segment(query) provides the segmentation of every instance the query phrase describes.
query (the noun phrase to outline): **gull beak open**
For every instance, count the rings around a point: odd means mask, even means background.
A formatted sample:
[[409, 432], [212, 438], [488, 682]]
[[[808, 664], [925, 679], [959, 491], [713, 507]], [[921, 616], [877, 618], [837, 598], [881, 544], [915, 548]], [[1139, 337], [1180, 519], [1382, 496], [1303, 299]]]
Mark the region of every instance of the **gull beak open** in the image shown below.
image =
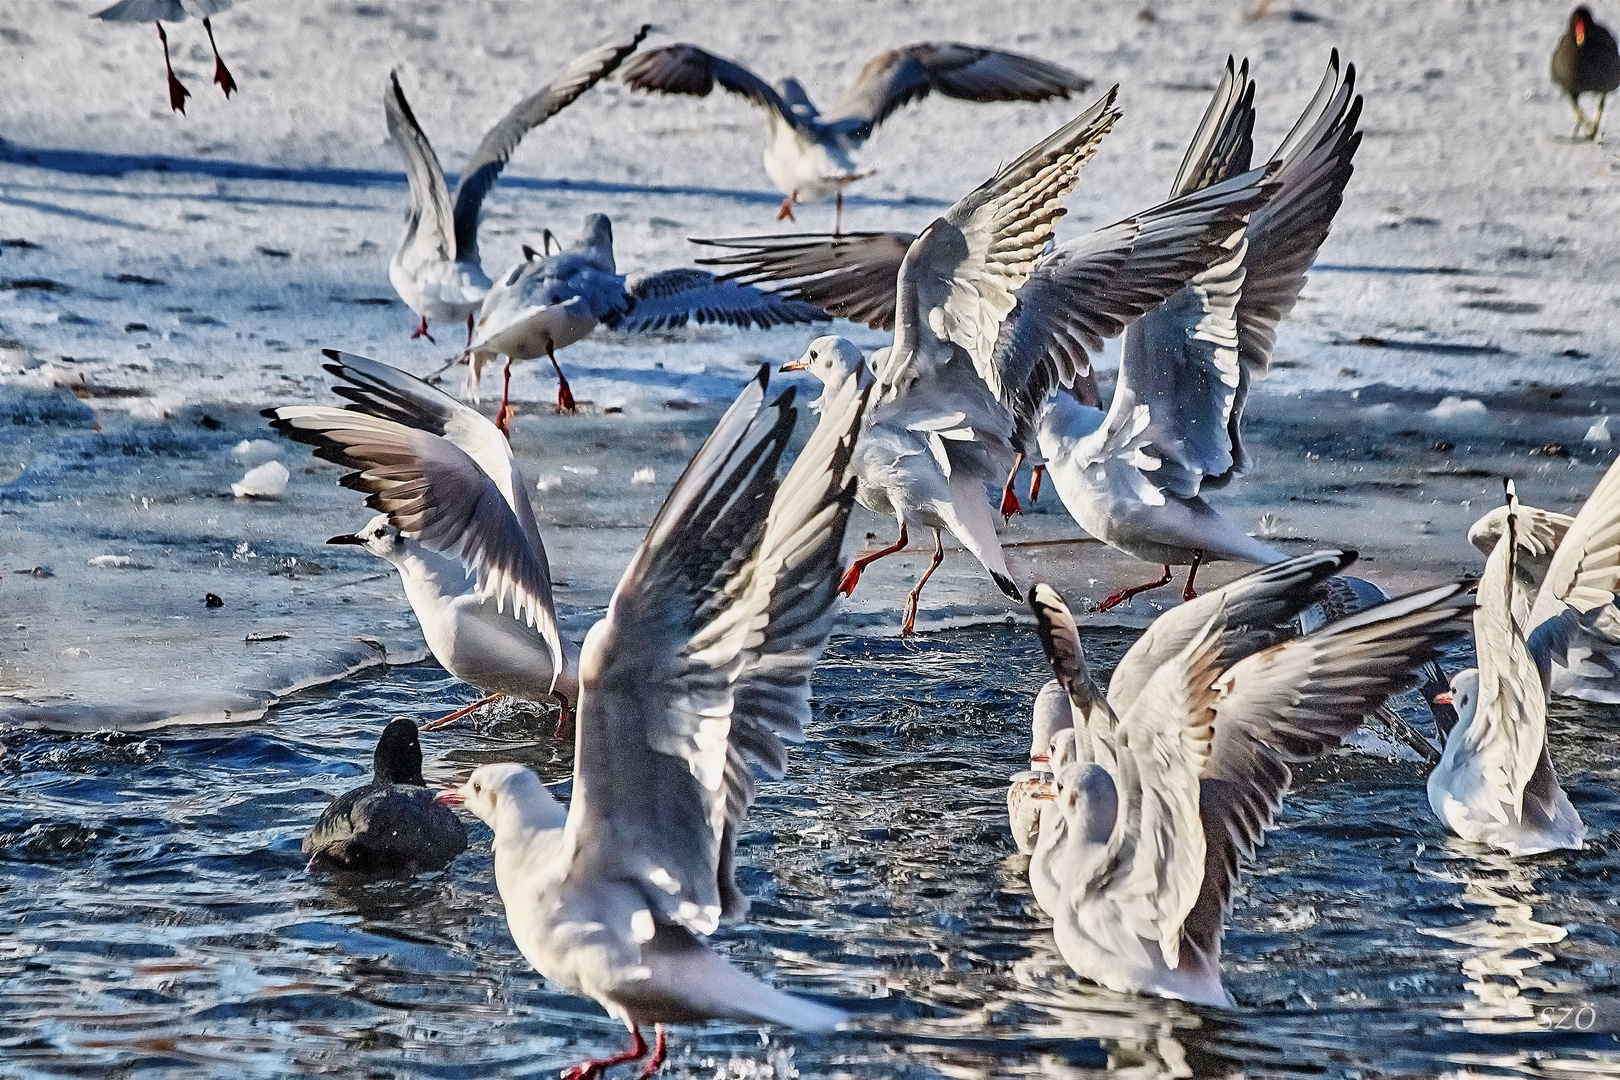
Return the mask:
[[1452, 692], [1448, 690], [1436, 695], [1433, 699], [1434, 703], [1451, 705], [1454, 704], [1454, 696]]
[[358, 536], [351, 534], [344, 534], [329, 538], [325, 543], [329, 545], [341, 545], [364, 546], [365, 541]]
[[801, 357], [783, 364], [779, 367], [779, 372], [793, 372], [807, 370], [809, 365], [805, 358]]
[[465, 799], [458, 788], [447, 788], [439, 791], [435, 796], [433, 801], [437, 804], [454, 805], [464, 805]]

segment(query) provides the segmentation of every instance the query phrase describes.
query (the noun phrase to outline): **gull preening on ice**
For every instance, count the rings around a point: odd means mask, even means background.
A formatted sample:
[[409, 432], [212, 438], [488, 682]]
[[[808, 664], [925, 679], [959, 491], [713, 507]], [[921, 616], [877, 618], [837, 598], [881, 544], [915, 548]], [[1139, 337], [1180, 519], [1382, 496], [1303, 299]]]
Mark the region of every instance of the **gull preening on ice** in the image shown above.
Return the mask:
[[1254, 858], [1292, 782], [1291, 765], [1314, 759], [1334, 747], [1390, 696], [1416, 684], [1413, 672], [1466, 630], [1470, 601], [1460, 584], [1441, 585], [1389, 601], [1291, 639], [1290, 621], [1319, 595], [1319, 583], [1354, 560], [1353, 553], [1319, 552], [1269, 566], [1162, 614], [1123, 657], [1104, 696], [1086, 674], [1072, 615], [1055, 589], [1037, 583], [1029, 601], [1046, 634], [1060, 641], [1076, 710], [1073, 728], [1056, 735], [1065, 762], [1056, 771], [1053, 802], [1043, 808], [1030, 882], [1051, 915], [1059, 950], [1076, 973], [1116, 991], [1146, 993], [1212, 1005], [1231, 1005], [1219, 968], [1223, 927], [1242, 861]]
[[454, 813], [436, 801], [436, 792], [428, 788], [422, 773], [422, 756], [416, 724], [400, 716], [386, 725], [374, 753], [373, 780], [341, 795], [328, 806], [303, 840], [302, 851], [312, 868], [336, 869], [369, 874], [407, 875], [441, 868], [467, 847], [466, 830]]
[[487, 418], [412, 375], [368, 358], [326, 349], [326, 370], [344, 381], [333, 392], [350, 402], [346, 407], [288, 406], [264, 410], [279, 433], [314, 447], [316, 456], [354, 470], [339, 482], [367, 495], [366, 503], [381, 513], [358, 532], [333, 537], [328, 543], [358, 545], [392, 564], [400, 573], [407, 596], [434, 657], [448, 672], [492, 695], [479, 705], [503, 694], [538, 702], [563, 700], [564, 710], [577, 699], [579, 647], [562, 639], [556, 623], [548, 561], [528, 495], [528, 483], [512, 455], [507, 439]]
[[404, 233], [390, 263], [389, 276], [394, 288], [420, 320], [411, 338], [428, 336], [428, 319], [466, 320], [470, 345], [474, 316], [491, 284], [481, 265], [477, 234], [482, 203], [525, 134], [562, 110], [611, 72], [637, 47], [651, 27], [644, 25], [629, 34], [614, 37], [573, 59], [556, 80], [519, 102], [485, 134], [465, 166], [452, 199], [438, 159], [409, 106], [396, 72], [391, 72], [384, 96], [388, 133], [405, 161], [410, 200]]
[[220, 55], [214, 37], [211, 18], [231, 8], [238, 0], [121, 0], [114, 4], [93, 14], [92, 18], [112, 22], [142, 23], [151, 22], [156, 25], [164, 51], [169, 101], [172, 111], [185, 112], [185, 100], [191, 93], [175, 75], [170, 61], [167, 35], [162, 22], [181, 22], [192, 16], [199, 18], [208, 37], [216, 62], [213, 82], [220, 87], [227, 99], [238, 87]]
[[508, 395], [511, 362], [547, 356], [559, 378], [558, 408], [574, 412], [575, 401], [554, 353], [583, 338], [599, 325], [631, 333], [679, 328], [689, 321], [769, 328], [780, 324], [825, 321], [829, 317], [816, 306], [717, 278], [712, 273], [688, 267], [627, 276], [617, 273], [611, 222], [606, 214], [588, 214], [578, 240], [554, 255], [524, 246], [525, 259], [503, 275], [484, 296], [468, 349], [470, 395], [476, 400], [482, 369], [492, 356], [507, 356], [502, 403], [495, 422], [505, 432], [511, 419]]
[[[1099, 607], [1100, 611], [1170, 582], [1172, 565], [1190, 566], [1182, 599], [1195, 597], [1194, 579], [1200, 564], [1221, 559], [1263, 564], [1281, 561], [1284, 554], [1248, 535], [1209, 506], [1203, 494], [1248, 473], [1252, 464], [1241, 440], [1241, 422], [1251, 379], [1266, 376], [1279, 320], [1293, 307], [1334, 217], [1353, 169], [1362, 99], [1354, 93], [1354, 66], [1347, 67], [1341, 83], [1336, 50], [1320, 88], [1277, 153], [1276, 194], [1253, 214], [1229, 255], [1127, 329], [1114, 396], [1106, 413], [1059, 390], [1048, 400], [1037, 435], [1054, 486], [1073, 517], [1092, 536], [1129, 555], [1164, 566], [1159, 580], [1113, 593]], [[1252, 149], [1253, 91], [1245, 63], [1236, 73], [1230, 60], [1171, 191], [1180, 195], [1247, 169]]]
[[787, 765], [785, 743], [801, 742], [809, 714], [809, 677], [834, 622], [842, 538], [855, 495], [849, 460], [869, 389], [850, 383], [828, 398], [810, 440], [779, 484], [776, 469], [798, 418], [791, 389], [767, 405], [768, 369], [762, 369], [728, 410], [674, 487], [614, 592], [606, 617], [590, 630], [583, 652], [572, 795], [566, 812], [528, 768], [514, 764], [484, 765], [443, 799], [463, 803], [493, 828], [496, 879], [513, 939], [526, 959], [553, 984], [596, 1000], [633, 1033], [631, 1051], [577, 1067], [566, 1076], [586, 1077], [647, 1054], [640, 1027], [658, 1024], [657, 1043], [643, 1077], [655, 1072], [664, 1056], [663, 1023], [720, 1018], [828, 1030], [845, 1019], [841, 1011], [772, 989], [735, 968], [705, 943], [722, 918], [745, 914], [748, 904], [733, 880], [736, 838], [755, 793], [751, 768], [779, 778]]
[[1620, 467], [1611, 466], [1553, 550], [1532, 603], [1516, 568], [1522, 555], [1545, 559], [1546, 537], [1537, 535], [1535, 515], [1528, 515], [1523, 530], [1513, 483], [1508, 480], [1500, 533], [1479, 584], [1479, 606], [1474, 615], [1475, 666], [1452, 677], [1450, 691], [1436, 699], [1455, 708], [1456, 724], [1442, 734], [1445, 750], [1428, 780], [1429, 803], [1439, 819], [1461, 838], [1487, 844], [1515, 856], [1582, 847], [1586, 828], [1558, 782], [1547, 746], [1546, 708], [1551, 666], [1564, 658], [1577, 629], [1591, 629], [1609, 611], [1620, 583]]
[[945, 96], [976, 102], [1043, 101], [1087, 90], [1093, 82], [1055, 63], [1008, 51], [947, 42], [922, 42], [880, 53], [865, 65], [838, 105], [827, 116], [820, 113], [796, 78], [786, 77], [779, 90], [739, 64], [684, 42], [647, 51], [625, 67], [621, 81], [638, 90], [706, 97], [717, 85], [767, 110], [769, 127], [763, 165], [771, 180], [785, 196], [777, 219], [791, 218], [793, 203], [836, 198], [840, 219], [844, 187], [871, 173], [858, 170], [854, 156], [879, 125], [902, 106], [936, 91]]

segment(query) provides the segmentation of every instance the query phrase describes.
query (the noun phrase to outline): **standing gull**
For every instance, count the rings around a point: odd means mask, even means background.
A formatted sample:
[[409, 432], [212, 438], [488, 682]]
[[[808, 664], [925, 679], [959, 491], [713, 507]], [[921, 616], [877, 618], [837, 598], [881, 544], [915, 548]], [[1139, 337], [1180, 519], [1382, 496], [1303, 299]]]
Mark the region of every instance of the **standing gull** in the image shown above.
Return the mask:
[[[1039, 445], [1060, 498], [1079, 524], [1096, 538], [1129, 555], [1164, 566], [1159, 580], [1113, 593], [1098, 607], [1101, 611], [1170, 581], [1172, 565], [1190, 566], [1182, 598], [1192, 599], [1197, 568], [1205, 561], [1230, 560], [1264, 564], [1282, 560], [1284, 554], [1250, 537], [1207, 504], [1202, 492], [1224, 486], [1251, 469], [1239, 432], [1251, 380], [1267, 374], [1278, 321], [1292, 308], [1339, 206], [1359, 141], [1360, 96], [1354, 96], [1354, 65], [1339, 80], [1339, 58], [1335, 50], [1319, 90], [1276, 155], [1278, 193], [1254, 215], [1228, 258], [1204, 272], [1126, 331], [1115, 395], [1106, 413], [1060, 391], [1050, 398], [1038, 428]], [[1253, 91], [1245, 65], [1234, 74], [1231, 60], [1173, 186], [1174, 194], [1193, 190], [1247, 168], [1252, 147]]]
[[840, 1011], [774, 990], [731, 966], [704, 942], [724, 917], [743, 915], [748, 903], [734, 882], [735, 842], [755, 793], [751, 768], [779, 778], [786, 767], [785, 743], [801, 741], [809, 714], [809, 677], [833, 625], [842, 539], [855, 494], [849, 461], [868, 391], [850, 383], [829, 400], [807, 445], [780, 484], [775, 473], [797, 418], [792, 389], [767, 406], [768, 370], [763, 368], [730, 408], [675, 485], [584, 646], [572, 794], [566, 812], [527, 767], [513, 764], [485, 765], [443, 800], [463, 803], [493, 828], [496, 879], [513, 939], [534, 968], [564, 989], [594, 998], [629, 1028], [635, 1045], [624, 1054], [585, 1063], [564, 1075], [581, 1079], [647, 1054], [640, 1027], [658, 1024], [657, 1042], [643, 1076], [655, 1073], [665, 1054], [663, 1023], [723, 1018], [827, 1031], [845, 1018]]
[[[1088, 722], [1058, 736], [1075, 744], [1073, 759], [1056, 774], [1054, 803], [1042, 811], [1036, 863], [1059, 886], [1052, 917], [1059, 950], [1075, 972], [1115, 991], [1158, 995], [1211, 1005], [1233, 1004], [1220, 976], [1220, 945], [1242, 861], [1255, 857], [1292, 781], [1290, 765], [1314, 759], [1330, 749], [1391, 695], [1416, 683], [1412, 672], [1465, 629], [1469, 600], [1460, 584], [1443, 585], [1389, 601], [1305, 635], [1271, 645], [1283, 622], [1312, 600], [1316, 584], [1353, 557], [1327, 551], [1271, 566], [1162, 615], [1127, 654]], [[1037, 584], [1031, 600], [1038, 619], [1067, 611], [1056, 591]], [[1062, 823], [1062, 845], [1050, 844], [1045, 834]]]
[[685, 42], [649, 51], [626, 66], [620, 78], [634, 89], [706, 97], [717, 85], [767, 110], [769, 125], [764, 160], [766, 173], [785, 196], [777, 219], [792, 218], [794, 202], [836, 198], [839, 222], [845, 186], [871, 173], [858, 170], [854, 156], [879, 125], [900, 107], [936, 91], [949, 97], [978, 102], [1043, 101], [1087, 90], [1092, 81], [1054, 63], [1007, 51], [947, 42], [923, 42], [884, 52], [870, 59], [832, 112], [823, 117], [796, 78], [785, 78], [779, 90], [742, 66]]
[[164, 51], [169, 99], [172, 111], [185, 112], [185, 100], [191, 93], [177, 78], [170, 63], [168, 41], [162, 22], [181, 22], [192, 16], [200, 18], [216, 60], [213, 82], [219, 86], [227, 99], [237, 88], [237, 84], [219, 54], [210, 19], [234, 6], [237, 0], [119, 0], [119, 2], [93, 14], [92, 18], [112, 22], [140, 23], [152, 22], [156, 25]]
[[1620, 466], [1611, 466], [1557, 545], [1526, 615], [1516, 615], [1515, 593], [1523, 587], [1515, 570], [1522, 555], [1542, 547], [1530, 515], [1522, 534], [1516, 492], [1508, 480], [1502, 529], [1479, 585], [1479, 607], [1474, 616], [1476, 666], [1452, 677], [1450, 691], [1435, 699], [1456, 709], [1456, 724], [1442, 733], [1445, 748], [1427, 783], [1430, 805], [1441, 821], [1462, 838], [1491, 845], [1515, 856], [1582, 846], [1586, 828], [1557, 781], [1546, 743], [1547, 688], [1553, 664], [1563, 659], [1576, 632], [1604, 617], [1620, 588]]
[[625, 277], [616, 271], [611, 221], [605, 214], [588, 214], [578, 240], [553, 256], [524, 246], [525, 260], [504, 273], [483, 298], [468, 350], [468, 392], [476, 401], [482, 368], [493, 356], [506, 355], [502, 403], [495, 423], [505, 432], [510, 421], [509, 388], [511, 361], [547, 356], [559, 378], [558, 408], [574, 412], [574, 398], [554, 352], [587, 336], [598, 325], [633, 333], [683, 327], [689, 320], [765, 328], [788, 323], [825, 321], [828, 316], [813, 304], [781, 297], [752, 287], [719, 280], [711, 273], [687, 267]]
[[505, 438], [487, 418], [407, 373], [364, 357], [328, 350], [326, 370], [344, 381], [334, 391], [350, 403], [345, 407], [287, 406], [264, 410], [279, 433], [314, 447], [316, 456], [354, 470], [339, 482], [367, 494], [366, 504], [382, 512], [357, 533], [333, 537], [328, 543], [359, 545], [396, 566], [432, 654], [448, 672], [494, 696], [505, 694], [532, 701], [562, 700], [565, 708], [577, 699], [579, 648], [561, 638], [556, 622], [547, 558], [527, 492], [528, 486]]
[[474, 317], [491, 285], [480, 264], [477, 235], [482, 203], [524, 135], [556, 114], [617, 68], [646, 35], [650, 27], [643, 25], [630, 34], [613, 37], [572, 60], [559, 78], [518, 103], [486, 133], [469, 160], [452, 199], [438, 159], [410, 109], [396, 72], [391, 72], [384, 96], [388, 132], [405, 161], [410, 198], [404, 233], [390, 264], [389, 275], [394, 288], [420, 320], [411, 338], [428, 336], [428, 319], [466, 320], [470, 344]]

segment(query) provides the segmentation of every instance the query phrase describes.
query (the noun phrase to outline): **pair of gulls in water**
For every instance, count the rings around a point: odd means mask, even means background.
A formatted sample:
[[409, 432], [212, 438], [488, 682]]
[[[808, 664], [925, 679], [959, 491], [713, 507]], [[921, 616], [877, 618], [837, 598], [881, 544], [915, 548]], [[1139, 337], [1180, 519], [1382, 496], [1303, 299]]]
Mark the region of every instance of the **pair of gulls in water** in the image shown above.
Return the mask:
[[[735, 838], [753, 795], [752, 769], [778, 777], [808, 718], [809, 675], [826, 642], [844, 575], [840, 549], [852, 502], [868, 492], [860, 454], [876, 416], [919, 383], [976, 408], [992, 376], [1001, 325], [1060, 212], [1058, 202], [1112, 120], [1111, 94], [935, 221], [906, 258], [947, 272], [900, 277], [896, 343], [875, 376], [828, 380], [815, 433], [780, 484], [776, 470], [797, 417], [790, 392], [767, 404], [765, 371], [746, 387], [674, 487], [583, 649], [568, 651], [557, 632], [545, 560], [521, 475], [494, 424], [423, 382], [376, 362], [330, 353], [347, 409], [299, 406], [270, 410], [276, 427], [355, 471], [342, 478], [381, 512], [370, 540], [399, 566], [428, 636], [483, 618], [513, 628], [500, 644], [530, 668], [530, 687], [578, 695], [573, 797], [566, 812], [525, 767], [485, 765], [444, 800], [463, 802], [494, 828], [497, 881], [518, 948], [548, 979], [599, 1001], [635, 1034], [629, 1054], [580, 1066], [579, 1077], [646, 1054], [641, 1025], [719, 1017], [828, 1029], [844, 1019], [838, 1010], [777, 992], [729, 967], [702, 939], [747, 906], [732, 878]], [[1241, 858], [1253, 853], [1290, 782], [1289, 765], [1328, 750], [1465, 630], [1471, 604], [1460, 585], [1444, 585], [1362, 609], [1301, 636], [1287, 626], [1354, 557], [1329, 551], [1279, 563], [1170, 611], [1151, 626], [1103, 694], [1085, 673], [1071, 619], [1053, 590], [1039, 585], [1030, 594], [1072, 712], [1070, 733], [1047, 747], [1052, 805], [1039, 812], [1040, 890], [1075, 970], [1110, 986], [1226, 1003], [1218, 968], [1219, 933]], [[1611, 473], [1554, 549], [1556, 521], [1536, 541], [1547, 564], [1536, 601], [1525, 600], [1538, 563], [1517, 561], [1521, 512], [1511, 503], [1485, 579], [1510, 583], [1481, 597], [1527, 607], [1529, 631], [1496, 632], [1491, 609], [1475, 612], [1481, 675], [1472, 699], [1467, 672], [1453, 681], [1460, 718], [1448, 733], [1438, 789], [1486, 814], [1523, 816], [1550, 788], [1526, 771], [1469, 753], [1545, 690], [1510, 674], [1525, 669], [1515, 649], [1556, 662], [1558, 645], [1605, 613], [1620, 565], [1620, 481]], [[1271, 166], [1200, 189], [1217, 206], [1276, 195]], [[953, 433], [918, 452], [949, 479], [959, 466]], [[1511, 744], [1516, 762], [1545, 756], [1545, 721]], [[971, 304], [954, 289], [963, 265], [975, 273]], [[1518, 798], [1497, 777], [1525, 777]], [[1243, 243], [1214, 239], [1230, 260]], [[1503, 637], [1507, 657], [1487, 658]]]

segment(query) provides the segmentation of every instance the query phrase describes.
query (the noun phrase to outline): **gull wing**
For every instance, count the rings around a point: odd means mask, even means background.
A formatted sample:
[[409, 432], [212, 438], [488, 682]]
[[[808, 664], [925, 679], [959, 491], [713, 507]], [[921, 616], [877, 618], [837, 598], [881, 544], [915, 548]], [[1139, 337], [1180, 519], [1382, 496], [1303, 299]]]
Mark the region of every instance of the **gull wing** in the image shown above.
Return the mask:
[[[1515, 561], [1514, 618], [1522, 628], [1527, 628], [1530, 611], [1536, 592], [1545, 580], [1555, 552], [1574, 521], [1574, 517], [1521, 504], [1515, 513], [1518, 550]], [[1495, 508], [1472, 524], [1468, 532], [1468, 540], [1482, 555], [1489, 557], [1505, 529], [1508, 507]]]
[[693, 239], [697, 244], [735, 250], [739, 253], [696, 260], [700, 266], [739, 267], [721, 274], [720, 279], [751, 284], [786, 282], [792, 287], [776, 290], [776, 295], [815, 304], [830, 315], [864, 323], [876, 330], [893, 329], [897, 276], [907, 251], [917, 237], [905, 231], [831, 234], [786, 234], [770, 236]]
[[739, 64], [687, 43], [679, 43], [644, 52], [626, 65], [621, 74], [621, 80], [634, 89], [703, 97], [711, 93], [716, 84], [727, 91], [741, 96], [770, 111], [795, 127], [802, 126], [799, 118], [774, 87]]
[[876, 126], [902, 106], [936, 92], [949, 97], [976, 102], [1024, 101], [1039, 102], [1088, 90], [1093, 81], [1055, 63], [1008, 51], [947, 42], [922, 42], [883, 52], [867, 62], [838, 105], [822, 121], [838, 128], [858, 143], [869, 137]]
[[518, 103], [486, 133], [473, 153], [459, 181], [454, 197], [453, 214], [457, 260], [478, 262], [477, 233], [481, 204], [525, 134], [555, 115], [612, 72], [631, 54], [650, 31], [650, 24], [644, 24], [627, 34], [615, 35], [573, 59], [558, 78]]
[[735, 836], [753, 796], [750, 765], [780, 777], [787, 742], [801, 742], [808, 711], [808, 676], [825, 643], [836, 605], [842, 539], [855, 491], [849, 459], [867, 395], [852, 379], [829, 404], [804, 451], [778, 486], [775, 469], [794, 427], [793, 390], [765, 405], [768, 369], [762, 369], [730, 408], [675, 485], [612, 597], [606, 617], [591, 630], [582, 653], [575, 782], [568, 820], [570, 847], [591, 877], [637, 882], [655, 919], [707, 935], [722, 917], [746, 907], [730, 878]]
[[[1620, 462], [1610, 467], [1581, 508], [1554, 553], [1525, 625], [1531, 638], [1545, 621], [1559, 617], [1567, 607], [1582, 616], [1613, 603], [1620, 586]], [[1562, 656], [1537, 655], [1537, 663], [1562, 662]]]
[[110, 6], [94, 13], [90, 17], [95, 19], [112, 22], [141, 23], [158, 21], [171, 22], [183, 21], [189, 14], [185, 5], [179, 0], [120, 0]]
[[263, 411], [280, 434], [314, 447], [316, 456], [354, 470], [340, 479], [342, 485], [367, 494], [367, 505], [387, 515], [393, 525], [431, 550], [460, 561], [485, 597], [494, 599], [499, 612], [510, 598], [514, 618], [535, 627], [550, 647], [554, 672], [562, 672], [563, 659], [544, 548], [532, 540], [493, 478], [451, 439], [357, 410], [315, 406], [287, 406]]
[[896, 337], [887, 362], [877, 374], [879, 401], [897, 397], [919, 378], [940, 370], [960, 349], [998, 402], [1006, 403], [1009, 388], [1002, 386], [991, 362], [1000, 326], [1015, 305], [1014, 295], [1028, 277], [1064, 211], [1060, 204], [1120, 114], [1114, 107], [1117, 87], [961, 200], [924, 230], [908, 251], [898, 276]]
[[1249, 170], [1253, 148], [1252, 133], [1255, 116], [1253, 104], [1255, 86], [1249, 78], [1247, 60], [1235, 71], [1233, 58], [1229, 56], [1222, 77], [1190, 144], [1171, 190], [1172, 198], [1213, 186]]
[[689, 320], [699, 323], [723, 323], [731, 326], [768, 328], [779, 325], [827, 321], [828, 315], [814, 304], [792, 299], [736, 282], [719, 280], [710, 272], [689, 268], [680, 268], [629, 277], [625, 289], [631, 301], [627, 311], [604, 316], [602, 322], [612, 328], [628, 332], [663, 330], [685, 326]]
[[1076, 745], [1080, 760], [1101, 763], [1112, 772], [1116, 766], [1114, 740], [1118, 720], [1103, 694], [1092, 679], [1086, 666], [1076, 621], [1060, 593], [1050, 585], [1039, 581], [1029, 590], [1028, 603], [1036, 618], [1038, 636], [1057, 680], [1067, 694], [1074, 715], [1080, 722], [1075, 725], [1077, 743], [1083, 738], [1086, 745]]
[[410, 196], [405, 245], [416, 249], [415, 263], [430, 259], [453, 260], [456, 254], [455, 227], [448, 190], [439, 160], [413, 114], [394, 69], [390, 74], [384, 97], [387, 130], [405, 162]]

